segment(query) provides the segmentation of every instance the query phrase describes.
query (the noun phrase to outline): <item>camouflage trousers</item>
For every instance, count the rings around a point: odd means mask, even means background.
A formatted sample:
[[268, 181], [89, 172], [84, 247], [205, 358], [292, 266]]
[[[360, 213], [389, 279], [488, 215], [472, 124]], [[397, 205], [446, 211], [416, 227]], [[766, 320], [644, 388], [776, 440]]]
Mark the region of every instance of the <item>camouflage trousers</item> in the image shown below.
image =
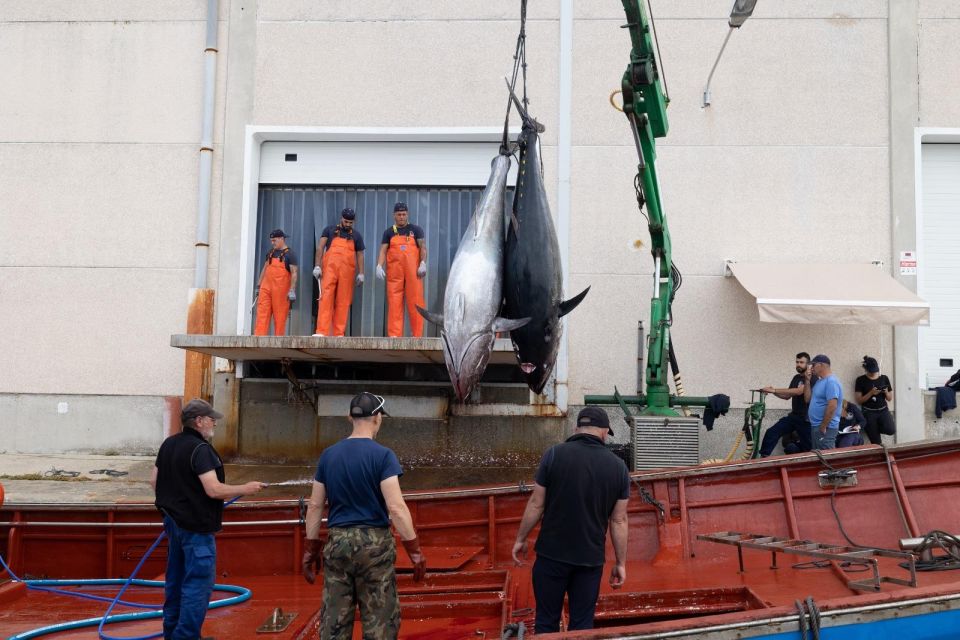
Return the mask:
[[348, 640], [352, 637], [356, 608], [359, 605], [364, 640], [391, 640], [397, 638], [400, 624], [400, 609], [395, 577], [396, 544], [389, 528], [332, 528], [323, 552], [324, 568], [324, 582], [320, 632], [320, 640]]

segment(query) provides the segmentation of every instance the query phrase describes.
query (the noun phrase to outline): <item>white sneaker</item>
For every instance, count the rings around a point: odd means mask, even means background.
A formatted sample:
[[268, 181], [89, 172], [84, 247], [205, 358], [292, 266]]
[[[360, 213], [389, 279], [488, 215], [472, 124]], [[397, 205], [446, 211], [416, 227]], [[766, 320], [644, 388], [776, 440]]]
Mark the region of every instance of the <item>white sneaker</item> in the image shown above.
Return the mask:
[[325, 334], [320, 333], [317, 333], [313, 334], [313, 337], [326, 337]]

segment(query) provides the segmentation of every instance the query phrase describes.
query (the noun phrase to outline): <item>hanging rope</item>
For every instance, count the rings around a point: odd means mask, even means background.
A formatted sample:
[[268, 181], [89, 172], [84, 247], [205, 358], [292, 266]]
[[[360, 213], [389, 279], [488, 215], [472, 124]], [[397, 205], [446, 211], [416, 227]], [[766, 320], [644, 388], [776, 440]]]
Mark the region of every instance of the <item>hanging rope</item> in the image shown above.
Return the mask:
[[508, 82], [509, 90], [507, 101], [503, 135], [501, 149], [504, 153], [508, 149], [509, 143], [508, 136], [510, 111], [512, 107], [518, 78], [522, 75], [522, 107], [518, 109], [522, 117], [526, 113], [529, 102], [527, 95], [527, 68], [525, 46], [526, 33], [525, 28], [527, 9], [527, 0], [520, 0], [520, 28], [515, 49], [513, 67], [510, 81]]

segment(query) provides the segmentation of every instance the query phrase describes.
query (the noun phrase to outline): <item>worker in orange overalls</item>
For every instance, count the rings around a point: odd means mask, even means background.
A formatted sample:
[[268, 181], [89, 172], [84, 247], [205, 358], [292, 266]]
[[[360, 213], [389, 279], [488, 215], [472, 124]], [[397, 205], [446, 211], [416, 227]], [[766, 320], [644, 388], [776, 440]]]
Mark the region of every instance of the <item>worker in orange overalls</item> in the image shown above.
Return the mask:
[[313, 336], [344, 336], [354, 292], [354, 285], [362, 285], [364, 281], [363, 266], [364, 241], [360, 233], [354, 231], [355, 213], [352, 208], [343, 208], [339, 225], [330, 225], [323, 230], [315, 257], [314, 277], [320, 280], [320, 296], [316, 329]]
[[261, 270], [258, 282], [258, 297], [256, 321], [254, 335], [261, 336], [268, 335], [271, 316], [274, 324], [274, 336], [285, 336], [286, 324], [291, 304], [296, 300], [296, 289], [298, 277], [298, 263], [295, 255], [285, 242], [287, 236], [282, 229], [274, 229], [270, 234], [271, 251], [267, 255], [266, 261]]
[[395, 224], [384, 232], [377, 262], [377, 277], [386, 281], [387, 307], [388, 311], [387, 324], [387, 337], [401, 337], [403, 332], [403, 305], [405, 296], [412, 337], [421, 337], [423, 332], [423, 319], [416, 310], [416, 306], [424, 307], [423, 287], [421, 281], [426, 275], [427, 249], [423, 229], [416, 225], [408, 224], [409, 214], [407, 206], [404, 202], [397, 202], [394, 207]]

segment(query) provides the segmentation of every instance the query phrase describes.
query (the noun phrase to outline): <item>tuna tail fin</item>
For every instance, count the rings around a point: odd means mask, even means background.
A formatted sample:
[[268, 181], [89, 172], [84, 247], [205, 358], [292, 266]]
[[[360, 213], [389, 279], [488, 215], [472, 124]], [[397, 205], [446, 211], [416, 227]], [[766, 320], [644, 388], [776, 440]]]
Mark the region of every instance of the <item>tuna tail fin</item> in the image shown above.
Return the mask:
[[492, 323], [492, 329], [494, 333], [500, 333], [512, 331], [528, 324], [531, 318], [527, 317], [518, 319], [510, 319], [504, 318], [497, 316]]
[[418, 306], [416, 308], [420, 315], [428, 321], [443, 328], [444, 319], [443, 314], [439, 314], [431, 312]]
[[559, 312], [558, 317], [563, 317], [569, 313], [580, 304], [590, 290], [589, 286], [576, 296], [559, 304]]

